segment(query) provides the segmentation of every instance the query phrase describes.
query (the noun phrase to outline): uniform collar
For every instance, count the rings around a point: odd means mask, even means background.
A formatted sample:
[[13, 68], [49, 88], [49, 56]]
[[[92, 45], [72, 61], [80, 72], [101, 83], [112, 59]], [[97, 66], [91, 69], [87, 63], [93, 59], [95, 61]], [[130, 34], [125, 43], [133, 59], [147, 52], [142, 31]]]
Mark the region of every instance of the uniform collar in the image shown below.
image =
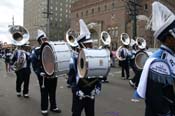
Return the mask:
[[172, 55], [174, 56], [175, 53], [169, 48], [167, 46], [163, 45], [161, 45], [160, 48], [161, 49], [166, 51]]

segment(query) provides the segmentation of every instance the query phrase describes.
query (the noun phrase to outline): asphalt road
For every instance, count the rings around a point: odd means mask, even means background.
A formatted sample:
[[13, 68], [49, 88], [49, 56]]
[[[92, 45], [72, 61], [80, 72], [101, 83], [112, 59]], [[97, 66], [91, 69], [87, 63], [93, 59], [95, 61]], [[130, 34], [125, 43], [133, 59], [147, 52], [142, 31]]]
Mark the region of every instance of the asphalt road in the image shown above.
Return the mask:
[[[96, 100], [95, 111], [96, 116], [144, 116], [144, 109], [145, 107], [144, 102], [142, 99], [141, 101], [136, 103], [132, 102], [131, 101], [134, 89], [129, 86], [128, 81], [129, 80], [122, 80], [121, 78], [121, 74], [120, 69], [121, 68], [117, 67], [115, 68], [111, 68], [111, 70], [108, 77], [109, 83], [106, 83], [102, 85], [102, 90], [100, 95], [96, 96]], [[37, 79], [34, 73], [31, 74], [30, 83], [30, 91], [29, 89], [30, 98], [28, 99], [22, 97], [18, 98], [16, 95], [15, 87], [16, 79], [14, 72], [6, 73], [5, 69], [5, 65], [2, 59], [0, 59], [0, 116], [41, 116], [40, 109], [40, 92], [38, 84]], [[50, 112], [49, 111], [49, 116], [71, 116], [71, 110], [72, 96], [70, 88], [67, 88], [66, 82], [66, 78], [61, 76], [58, 80], [57, 93], [57, 102], [58, 106], [62, 109], [62, 113], [61, 114], [57, 114]], [[82, 116], [84, 116], [84, 112], [83, 111]], [[131, 72], [130, 70], [131, 74], [132, 76], [132, 70]]]

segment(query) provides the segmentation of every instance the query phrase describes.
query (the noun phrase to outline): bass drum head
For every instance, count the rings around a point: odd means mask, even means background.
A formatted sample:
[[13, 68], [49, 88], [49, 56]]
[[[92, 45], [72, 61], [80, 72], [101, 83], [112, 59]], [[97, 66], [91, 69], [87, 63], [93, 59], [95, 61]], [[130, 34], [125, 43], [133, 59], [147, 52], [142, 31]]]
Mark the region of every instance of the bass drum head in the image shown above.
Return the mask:
[[78, 62], [77, 66], [78, 74], [80, 78], [84, 78], [86, 76], [87, 72], [87, 66], [86, 62], [87, 64], [85, 55], [84, 50], [81, 50], [79, 54], [77, 64]]
[[44, 43], [41, 47], [41, 63], [43, 68], [45, 72], [48, 76], [52, 76], [54, 73], [54, 63], [55, 59], [54, 55], [53, 50], [49, 44], [48, 43]]
[[140, 52], [136, 53], [135, 60], [135, 64], [138, 69], [142, 70], [144, 66], [146, 61], [149, 57], [149, 56], [146, 52], [142, 51], [138, 51]]

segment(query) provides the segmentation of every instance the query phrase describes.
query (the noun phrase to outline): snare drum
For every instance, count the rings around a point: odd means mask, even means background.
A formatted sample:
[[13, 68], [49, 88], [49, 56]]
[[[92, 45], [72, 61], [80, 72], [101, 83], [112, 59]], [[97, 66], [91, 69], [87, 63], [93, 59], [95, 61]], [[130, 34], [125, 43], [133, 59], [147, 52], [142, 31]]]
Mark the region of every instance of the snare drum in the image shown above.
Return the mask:
[[108, 74], [110, 69], [110, 51], [107, 49], [84, 49], [80, 51], [78, 59], [78, 63], [77, 67], [78, 71], [78, 76], [81, 78], [87, 77], [90, 78], [102, 78]]
[[68, 45], [67, 43], [62, 41], [63, 42], [58, 41], [54, 42], [50, 41], [48, 42], [47, 42], [43, 44], [42, 43], [41, 50], [41, 63], [44, 70], [47, 75], [48, 76], [53, 77], [57, 77], [59, 75], [66, 74], [69, 70], [69, 65], [71, 56], [72, 52], [71, 54], [71, 49]]

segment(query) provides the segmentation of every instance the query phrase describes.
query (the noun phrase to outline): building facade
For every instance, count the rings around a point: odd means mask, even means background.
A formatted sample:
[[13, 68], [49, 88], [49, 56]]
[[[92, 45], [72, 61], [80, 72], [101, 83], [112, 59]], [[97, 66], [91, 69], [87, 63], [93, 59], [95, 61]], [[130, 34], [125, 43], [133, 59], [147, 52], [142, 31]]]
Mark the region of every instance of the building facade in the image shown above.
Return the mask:
[[71, 4], [78, 0], [24, 0], [24, 26], [29, 30], [30, 34], [30, 41], [34, 40], [36, 38], [37, 34], [37, 29], [41, 29], [45, 31], [50, 40], [55, 41], [59, 40], [63, 40], [65, 36], [66, 31], [70, 28], [70, 13]]
[[[129, 34], [130, 38], [133, 38], [134, 33], [134, 29], [135, 29], [136, 37], [143, 37], [146, 39], [148, 47], [156, 47], [156, 43], [157, 43], [153, 38], [152, 34], [154, 33], [149, 30], [147, 30], [147, 26], [148, 20], [151, 14], [151, 3], [155, 0], [80, 0], [72, 4], [71, 13], [71, 28], [79, 32], [79, 19], [84, 19], [92, 35], [92, 37], [96, 46], [100, 46], [101, 44], [100, 39], [100, 35], [102, 31], [108, 31], [112, 39], [111, 46], [111, 50], [115, 50], [122, 44], [120, 40], [120, 37], [121, 33], [125, 32]], [[173, 7], [175, 4], [172, 0], [159, 0], [163, 3], [169, 7], [174, 11]], [[134, 22], [134, 17], [132, 16], [136, 16], [136, 22], [135, 24]], [[136, 24], [137, 29], [133, 27]], [[133, 14], [135, 13], [136, 15]]]
[[43, 29], [41, 30], [46, 31], [46, 27], [47, 23], [46, 17], [45, 19], [44, 16], [43, 11], [44, 13], [47, 9], [46, 10], [47, 1], [45, 0], [24, 0], [24, 24], [23, 24], [25, 28], [29, 31], [30, 35], [30, 42], [33, 43], [37, 35], [37, 29]]

